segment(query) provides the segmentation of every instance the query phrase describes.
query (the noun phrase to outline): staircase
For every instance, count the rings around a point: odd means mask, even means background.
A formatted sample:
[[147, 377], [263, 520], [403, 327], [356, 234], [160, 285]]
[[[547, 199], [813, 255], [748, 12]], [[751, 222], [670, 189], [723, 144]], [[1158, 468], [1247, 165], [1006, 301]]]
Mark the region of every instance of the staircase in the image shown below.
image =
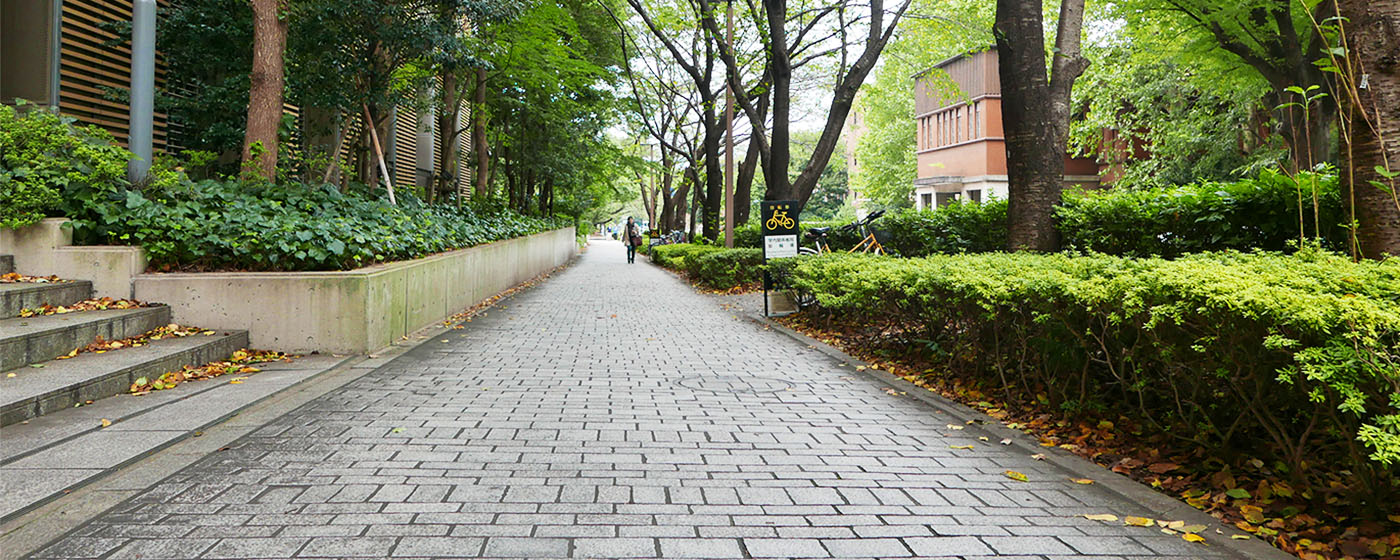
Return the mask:
[[[225, 359], [233, 352], [248, 345], [248, 333], [240, 331], [155, 340], [138, 347], [122, 348], [101, 353], [84, 351], [69, 359], [55, 359], [99, 340], [113, 341], [141, 335], [171, 322], [171, 309], [162, 305], [135, 308], [82, 311], [20, 318], [21, 310], [38, 308], [43, 305], [68, 306], [92, 297], [92, 284], [84, 280], [46, 283], [0, 283], [0, 381], [0, 428], [78, 405], [127, 392], [132, 382], [141, 377], [155, 378], [186, 365], [197, 365]], [[13, 259], [0, 255], [0, 274], [13, 272]]]

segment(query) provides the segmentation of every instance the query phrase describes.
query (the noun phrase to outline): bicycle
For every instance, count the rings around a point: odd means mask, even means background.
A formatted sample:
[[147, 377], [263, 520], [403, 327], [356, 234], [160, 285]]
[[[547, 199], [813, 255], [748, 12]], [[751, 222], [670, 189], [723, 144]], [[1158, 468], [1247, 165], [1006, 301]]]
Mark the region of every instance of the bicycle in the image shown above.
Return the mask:
[[[870, 226], [877, 219], [886, 213], [882, 210], [871, 213], [861, 220], [839, 227], [844, 231], [855, 231], [865, 234], [862, 240], [847, 252], [852, 253], [859, 251], [863, 253], [888, 254], [883, 245], [878, 239], [875, 232]], [[819, 227], [810, 229], [803, 235], [814, 242], [812, 247], [799, 247], [799, 255], [816, 255], [833, 252], [830, 248], [827, 238], [833, 227]]]
[[[884, 210], [871, 213], [863, 219], [840, 227], [844, 231], [856, 231], [865, 233], [864, 239], [847, 252], [852, 253], [857, 251], [882, 255], [886, 254], [883, 244], [878, 240], [875, 231], [870, 227], [873, 222], [885, 214]], [[819, 255], [832, 252], [827, 239], [833, 227], [816, 227], [808, 230], [804, 233], [805, 237], [813, 242], [811, 247], [799, 247], [799, 256]], [[797, 290], [791, 290], [790, 295], [794, 304], [800, 308], [804, 309], [816, 303], [815, 295], [808, 292]]]

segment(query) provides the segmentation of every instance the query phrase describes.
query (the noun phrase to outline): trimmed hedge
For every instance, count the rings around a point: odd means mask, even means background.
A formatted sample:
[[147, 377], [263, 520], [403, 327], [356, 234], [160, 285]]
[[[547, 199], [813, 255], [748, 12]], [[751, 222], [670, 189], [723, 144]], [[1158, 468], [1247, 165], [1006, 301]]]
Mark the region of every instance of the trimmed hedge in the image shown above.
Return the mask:
[[1009, 400], [1046, 402], [1072, 413], [1121, 415], [1228, 456], [1271, 458], [1302, 481], [1313, 469], [1349, 469], [1375, 498], [1396, 494], [1400, 472], [1400, 259], [1360, 263], [1316, 249], [1291, 255], [1229, 252], [1189, 255], [1176, 260], [1089, 256], [1018, 254], [941, 255], [918, 259], [896, 259], [859, 255], [835, 255], [789, 260], [789, 283], [816, 296], [820, 311], [833, 320], [866, 327], [866, 332], [902, 332], [910, 351], [925, 351], [949, 367], [946, 373], [976, 380], [1006, 394]]
[[[1336, 174], [1303, 173], [1297, 180], [1267, 169], [1254, 178], [1228, 183], [1210, 183], [1140, 190], [1112, 189], [1093, 191], [1066, 191], [1056, 212], [1057, 226], [1066, 249], [1117, 255], [1174, 258], [1194, 252], [1233, 250], [1292, 251], [1299, 240], [1299, 191], [1305, 198], [1303, 211], [1309, 238], [1319, 228], [1322, 246], [1338, 251], [1346, 247], [1345, 215]], [[877, 219], [873, 228], [890, 233], [887, 248], [900, 256], [912, 257], [945, 254], [1003, 251], [1007, 244], [1007, 201], [994, 199], [981, 204], [956, 203], [928, 211], [905, 210]], [[803, 222], [802, 228], [836, 226], [828, 237], [832, 250], [845, 251], [860, 241], [858, 233], [838, 230], [845, 222]], [[759, 222], [754, 220], [736, 229], [736, 246], [760, 247]], [[1314, 183], [1319, 191], [1318, 220], [1322, 227], [1314, 228], [1312, 197]], [[799, 242], [810, 246], [805, 236]]]
[[716, 290], [726, 290], [760, 281], [763, 263], [762, 250], [753, 248], [739, 248], [729, 249], [715, 246], [695, 244], [656, 245], [651, 251], [651, 261], [661, 266], [682, 272], [701, 285]]
[[[1336, 174], [1302, 173], [1297, 181], [1280, 173], [1264, 169], [1257, 177], [1230, 183], [1211, 183], [1142, 190], [1067, 191], [1056, 215], [1064, 247], [1115, 255], [1176, 257], [1193, 252], [1229, 250], [1288, 250], [1299, 241], [1299, 189], [1306, 199], [1302, 213], [1309, 238], [1317, 228], [1324, 246], [1337, 251], [1346, 247], [1345, 215]], [[1320, 228], [1314, 227], [1312, 196], [1314, 182], [1319, 193], [1318, 220]]]

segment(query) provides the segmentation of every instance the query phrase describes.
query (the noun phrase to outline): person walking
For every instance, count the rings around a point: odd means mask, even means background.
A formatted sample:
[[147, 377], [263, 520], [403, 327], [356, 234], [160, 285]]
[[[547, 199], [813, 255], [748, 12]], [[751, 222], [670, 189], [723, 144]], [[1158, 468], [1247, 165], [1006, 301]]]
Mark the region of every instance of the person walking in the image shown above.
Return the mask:
[[627, 247], [627, 263], [634, 263], [637, 247], [642, 243], [642, 238], [640, 230], [632, 217], [628, 217], [623, 232], [624, 242]]

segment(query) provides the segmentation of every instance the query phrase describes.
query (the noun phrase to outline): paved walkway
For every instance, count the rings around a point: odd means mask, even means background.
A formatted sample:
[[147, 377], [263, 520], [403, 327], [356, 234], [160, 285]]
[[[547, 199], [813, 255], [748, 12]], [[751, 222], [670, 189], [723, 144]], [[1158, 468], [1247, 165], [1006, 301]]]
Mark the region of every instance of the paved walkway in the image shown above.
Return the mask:
[[[178, 473], [36, 554], [40, 558], [553, 557], [797, 558], [814, 557], [1195, 558], [1224, 553], [1148, 529], [1085, 520], [1080, 513], [1151, 514], [1095, 486], [1073, 485], [1062, 471], [1012, 448], [979, 441], [977, 427], [949, 430], [947, 415], [911, 398], [887, 394], [882, 386], [800, 342], [735, 316], [649, 263], [626, 264], [620, 244], [597, 241], [575, 266], [468, 324], [297, 410]], [[1008, 468], [1029, 475], [1030, 483], [1002, 476]]]

